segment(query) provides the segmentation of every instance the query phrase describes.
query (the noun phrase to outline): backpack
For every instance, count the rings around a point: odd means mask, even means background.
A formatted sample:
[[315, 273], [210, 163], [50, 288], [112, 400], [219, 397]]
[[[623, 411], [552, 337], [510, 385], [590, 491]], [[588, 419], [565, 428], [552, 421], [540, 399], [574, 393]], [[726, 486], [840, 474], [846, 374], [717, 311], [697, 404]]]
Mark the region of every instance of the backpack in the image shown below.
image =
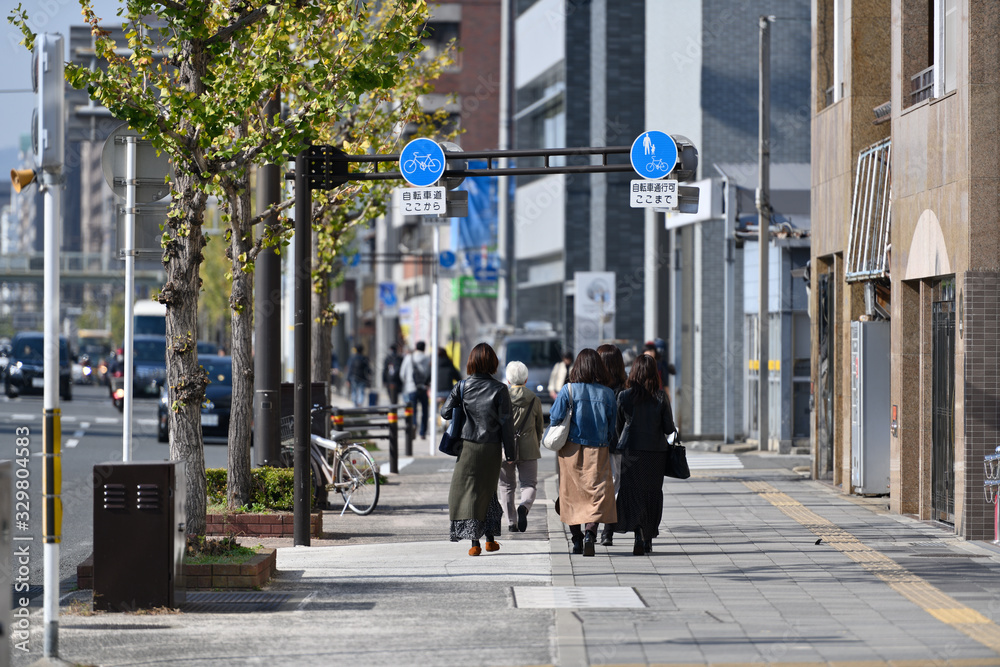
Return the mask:
[[515, 448], [516, 455], [515, 459], [519, 458], [521, 447], [521, 442], [528, 429], [527, 421], [532, 412], [534, 402], [539, 400], [535, 395], [525, 408], [512, 407], [515, 414], [513, 427]]
[[412, 376], [415, 386], [419, 388], [426, 388], [430, 381], [429, 374], [424, 369], [421, 363], [419, 363], [416, 359], [411, 357], [412, 367]]

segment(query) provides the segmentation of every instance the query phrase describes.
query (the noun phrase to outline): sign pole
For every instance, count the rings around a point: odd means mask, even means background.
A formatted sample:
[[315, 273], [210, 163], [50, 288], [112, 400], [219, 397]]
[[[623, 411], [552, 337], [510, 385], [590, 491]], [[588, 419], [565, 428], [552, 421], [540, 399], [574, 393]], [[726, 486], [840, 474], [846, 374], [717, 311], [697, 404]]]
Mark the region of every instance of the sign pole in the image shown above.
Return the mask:
[[432, 349], [430, 357], [431, 362], [430, 385], [428, 389], [428, 408], [432, 413], [429, 417], [429, 453], [432, 457], [436, 452], [437, 430], [437, 399], [439, 331], [439, 301], [438, 266], [440, 251], [439, 229], [436, 225], [432, 227], [433, 249], [433, 256], [435, 260], [431, 265], [431, 341]]
[[59, 174], [46, 170], [43, 174], [44, 210], [44, 301], [45, 305], [43, 358], [44, 362], [43, 450], [44, 460], [43, 495], [44, 634], [44, 657], [58, 656], [59, 578], [59, 555], [61, 536], [61, 414], [59, 398], [60, 378], [60, 352], [59, 329], [60, 295], [59, 252], [61, 237], [61, 203]]
[[135, 288], [135, 227], [137, 167], [136, 162], [136, 136], [125, 136], [126, 146], [125, 229], [125, 291], [124, 370], [123, 449], [123, 462], [130, 462], [132, 457], [134, 370], [134, 310]]

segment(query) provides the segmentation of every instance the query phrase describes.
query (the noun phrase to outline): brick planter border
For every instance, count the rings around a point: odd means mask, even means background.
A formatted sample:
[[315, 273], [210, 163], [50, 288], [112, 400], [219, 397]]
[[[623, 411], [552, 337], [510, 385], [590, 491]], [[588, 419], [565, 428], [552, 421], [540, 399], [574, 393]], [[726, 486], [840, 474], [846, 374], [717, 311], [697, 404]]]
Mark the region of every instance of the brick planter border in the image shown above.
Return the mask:
[[198, 589], [242, 589], [262, 587], [277, 572], [276, 563], [276, 549], [265, 549], [243, 564], [184, 564], [185, 587], [189, 590]]
[[[242, 513], [230, 514], [207, 514], [206, 535], [213, 536], [222, 536], [293, 537], [294, 533], [294, 513], [274, 513], [264, 514]], [[322, 510], [310, 514], [310, 536], [319, 538], [322, 532]]]
[[[187, 564], [183, 565], [186, 589], [245, 589], [262, 587], [277, 571], [275, 549], [264, 549], [243, 564]], [[93, 589], [93, 555], [89, 555], [77, 568], [77, 587], [82, 590]]]

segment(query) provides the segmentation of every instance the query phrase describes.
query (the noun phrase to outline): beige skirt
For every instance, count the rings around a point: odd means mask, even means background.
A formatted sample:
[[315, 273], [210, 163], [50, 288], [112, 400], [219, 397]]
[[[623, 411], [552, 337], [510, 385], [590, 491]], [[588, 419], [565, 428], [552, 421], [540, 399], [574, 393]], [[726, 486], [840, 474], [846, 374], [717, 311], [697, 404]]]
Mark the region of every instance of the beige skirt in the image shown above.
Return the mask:
[[560, 517], [563, 523], [570, 525], [590, 523], [616, 523], [617, 517], [609, 448], [582, 446], [578, 443], [568, 442], [557, 454], [559, 473], [559, 501]]

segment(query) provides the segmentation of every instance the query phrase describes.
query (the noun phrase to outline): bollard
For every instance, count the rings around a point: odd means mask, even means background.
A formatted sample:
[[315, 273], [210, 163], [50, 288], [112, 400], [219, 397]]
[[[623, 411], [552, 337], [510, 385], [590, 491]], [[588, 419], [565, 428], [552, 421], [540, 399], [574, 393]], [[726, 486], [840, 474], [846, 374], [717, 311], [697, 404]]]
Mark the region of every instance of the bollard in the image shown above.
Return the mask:
[[993, 454], [984, 457], [984, 467], [985, 471], [984, 490], [987, 502], [994, 505], [994, 544], [1000, 545], [1000, 502], [998, 502], [998, 493], [1000, 493], [1000, 446], [998, 446]]
[[413, 419], [414, 411], [413, 402], [407, 402], [404, 410], [405, 424], [405, 456], [413, 456], [413, 442], [415, 434], [415, 424]]
[[395, 474], [399, 472], [398, 467], [398, 415], [395, 410], [390, 410], [387, 415], [388, 423], [389, 441], [390, 473]]

